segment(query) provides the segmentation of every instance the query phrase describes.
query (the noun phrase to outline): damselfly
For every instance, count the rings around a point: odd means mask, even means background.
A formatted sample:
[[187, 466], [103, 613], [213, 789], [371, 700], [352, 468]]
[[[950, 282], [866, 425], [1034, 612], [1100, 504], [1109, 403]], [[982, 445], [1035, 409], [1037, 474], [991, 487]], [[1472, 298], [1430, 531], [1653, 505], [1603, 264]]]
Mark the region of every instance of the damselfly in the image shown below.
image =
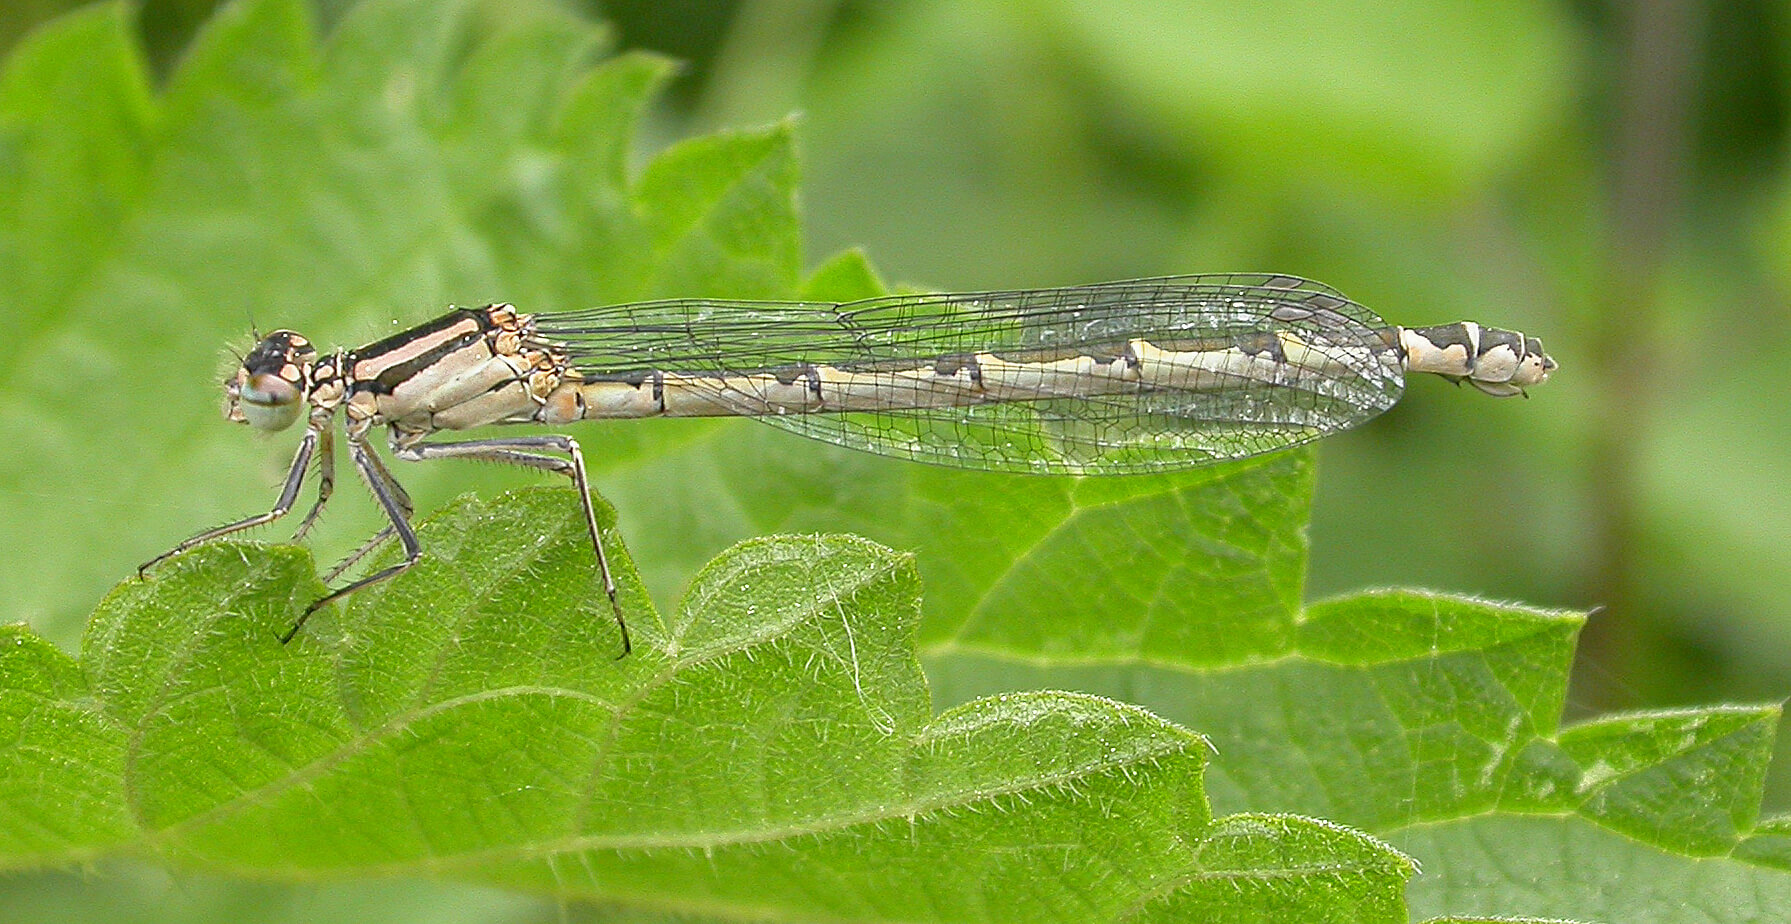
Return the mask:
[[664, 300], [550, 314], [523, 315], [507, 304], [459, 310], [359, 349], [321, 354], [297, 332], [278, 330], [260, 341], [225, 384], [227, 418], [270, 432], [290, 427], [308, 409], [306, 431], [273, 510], [198, 534], [142, 568], [209, 540], [278, 519], [291, 509], [315, 458], [319, 493], [294, 538], [310, 529], [333, 489], [332, 421], [342, 411], [350, 457], [390, 524], [324, 578], [331, 582], [368, 551], [394, 535], [404, 548], [402, 561], [340, 586], [309, 606], [281, 640], [290, 640], [312, 613], [335, 598], [394, 576], [417, 561], [423, 550], [410, 524], [413, 503], [368, 443], [374, 427], [387, 426], [391, 452], [401, 460], [469, 457], [565, 473], [575, 486], [626, 653], [629, 638], [597, 526], [579, 442], [564, 435], [538, 435], [431, 443], [436, 433], [503, 423], [564, 424], [581, 419], [744, 415], [830, 443], [881, 454], [972, 469], [1075, 475], [1147, 472], [1204, 465], [1283, 449], [1355, 426], [1395, 404], [1408, 372], [1431, 372], [1503, 397], [1544, 382], [1555, 367], [1537, 339], [1468, 322], [1418, 329], [1395, 327], [1327, 286], [1286, 275], [1198, 275], [1003, 292], [887, 296], [846, 303]]

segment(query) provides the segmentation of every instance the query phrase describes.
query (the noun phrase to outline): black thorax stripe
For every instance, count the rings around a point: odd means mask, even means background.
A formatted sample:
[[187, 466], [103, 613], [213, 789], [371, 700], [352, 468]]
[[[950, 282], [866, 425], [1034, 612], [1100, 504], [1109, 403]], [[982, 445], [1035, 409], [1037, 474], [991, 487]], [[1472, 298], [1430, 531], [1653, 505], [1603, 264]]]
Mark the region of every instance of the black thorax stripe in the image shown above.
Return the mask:
[[487, 311], [480, 309], [457, 309], [427, 323], [358, 349], [349, 355], [348, 364], [357, 391], [371, 391], [377, 394], [392, 394], [397, 387], [441, 359], [477, 341], [494, 329]]

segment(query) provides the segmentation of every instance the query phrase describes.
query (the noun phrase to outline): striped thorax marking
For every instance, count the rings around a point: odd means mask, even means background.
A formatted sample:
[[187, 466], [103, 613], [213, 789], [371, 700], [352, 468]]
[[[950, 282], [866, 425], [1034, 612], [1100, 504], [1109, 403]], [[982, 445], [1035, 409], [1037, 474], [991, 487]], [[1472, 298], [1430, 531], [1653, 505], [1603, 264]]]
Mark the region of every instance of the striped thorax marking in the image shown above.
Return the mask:
[[1502, 397], [1545, 383], [1556, 366], [1533, 337], [1467, 322], [1423, 328], [1398, 328], [1323, 284], [1279, 274], [1161, 277], [1056, 289], [890, 296], [845, 303], [667, 300], [540, 315], [521, 314], [508, 304], [459, 309], [361, 348], [322, 355], [302, 335], [279, 330], [261, 340], [225, 385], [227, 418], [265, 430], [282, 430], [304, 416], [308, 426], [274, 510], [199, 534], [167, 554], [280, 517], [293, 505], [312, 459], [317, 460], [319, 495], [299, 533], [314, 520], [333, 486], [331, 433], [337, 410], [354, 467], [386, 512], [390, 524], [343, 567], [387, 537], [404, 545], [404, 561], [341, 586], [306, 610], [400, 572], [422, 554], [409, 522], [412, 502], [367, 443], [371, 430], [383, 426], [398, 459], [473, 458], [558, 471], [574, 480], [625, 651], [629, 640], [591, 503], [580, 445], [568, 436], [542, 435], [438, 443], [431, 436], [495, 424], [568, 424], [581, 419], [749, 416], [826, 442], [909, 459], [986, 470], [1088, 475], [1145, 472], [1201, 465], [1283, 449], [1356, 426], [1397, 402], [1409, 372], [1433, 373]]
[[348, 413], [352, 422], [392, 425], [397, 442], [410, 443], [442, 430], [463, 430], [491, 424], [536, 419], [535, 411], [568, 376], [569, 370], [564, 353], [532, 339], [532, 318], [517, 314], [512, 306], [499, 304], [480, 309], [458, 309], [431, 322], [346, 354]]

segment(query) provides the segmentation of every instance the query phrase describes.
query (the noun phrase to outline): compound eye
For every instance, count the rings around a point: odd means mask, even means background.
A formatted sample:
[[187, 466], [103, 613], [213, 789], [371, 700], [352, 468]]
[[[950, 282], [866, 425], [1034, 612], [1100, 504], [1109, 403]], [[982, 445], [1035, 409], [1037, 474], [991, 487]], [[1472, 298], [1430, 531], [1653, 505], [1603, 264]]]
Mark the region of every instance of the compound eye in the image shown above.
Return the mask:
[[257, 429], [270, 432], [282, 430], [292, 425], [300, 415], [302, 404], [300, 391], [293, 383], [272, 373], [249, 374], [237, 389], [238, 406], [245, 421]]

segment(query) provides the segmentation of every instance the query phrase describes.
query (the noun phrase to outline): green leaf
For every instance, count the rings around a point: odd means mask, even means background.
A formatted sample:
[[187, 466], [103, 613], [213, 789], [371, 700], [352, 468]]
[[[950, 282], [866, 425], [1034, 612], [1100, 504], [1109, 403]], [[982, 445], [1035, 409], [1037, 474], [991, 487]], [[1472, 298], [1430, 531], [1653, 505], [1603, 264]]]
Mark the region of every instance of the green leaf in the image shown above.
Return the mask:
[[1786, 902], [1786, 872], [1742, 862], [1693, 858], [1645, 844], [1577, 817], [1545, 817], [1510, 814], [1482, 816], [1414, 827], [1397, 838], [1404, 848], [1423, 858], [1428, 872], [1434, 863], [1454, 872], [1444, 875], [1415, 877], [1407, 895], [1416, 916], [1451, 908], [1519, 905], [1536, 917], [1609, 922], [1756, 922], [1782, 917]]
[[1740, 858], [1764, 865], [1791, 870], [1791, 816], [1778, 816], [1761, 820], [1754, 828], [1751, 836], [1738, 845], [1736, 855]]
[[862, 250], [853, 249], [843, 251], [816, 268], [803, 283], [799, 295], [804, 300], [842, 302], [874, 297], [885, 294], [888, 290], [870, 263], [867, 255]]
[[[1791, 878], [1784, 875], [1782, 821], [1754, 825], [1780, 710], [1777, 706], [1734, 706], [1606, 718], [1566, 730], [1557, 729], [1581, 616], [1415, 591], [1381, 591], [1289, 608], [1283, 620], [1209, 617], [1236, 635], [1208, 649], [1091, 659], [1075, 651], [1076, 632], [1092, 631], [1074, 619], [1040, 619], [1022, 609], [999, 610], [926, 647], [929, 678], [945, 702], [1001, 690], [1067, 687], [1135, 702], [1211, 737], [1218, 755], [1208, 774], [1209, 791], [1219, 811], [1291, 811], [1354, 825], [1391, 841], [1423, 865], [1408, 897], [1414, 914], [1531, 915], [1579, 920], [1738, 921], [1762, 919], [1791, 904]], [[1251, 535], [1292, 537], [1293, 544], [1217, 542], [1237, 525], [1225, 515], [1209, 518], [1206, 539], [1226, 571], [1192, 575], [1196, 585], [1180, 592], [1212, 595], [1242, 610], [1242, 601], [1282, 599], [1302, 578], [1306, 485], [1294, 480], [1278, 505], [1249, 502]], [[1201, 510], [1225, 510], [1261, 475], [1245, 468], [1178, 499]], [[1647, 886], [1629, 889], [1631, 865], [1649, 870]], [[1093, 594], [1084, 605], [1101, 612], [1107, 601]]]
[[1548, 919], [1528, 917], [1467, 917], [1447, 916], [1445, 917], [1427, 919], [1427, 924], [1575, 924], [1575, 922], [1558, 919]]
[[70, 861], [126, 842], [134, 835], [121, 788], [127, 742], [88, 694], [87, 683], [75, 661], [20, 625], [0, 626], [0, 739], [7, 743], [0, 753], [0, 825], [11, 853], [56, 856]]
[[[1751, 830], [1759, 814], [1759, 798], [1781, 710], [1777, 706], [1716, 708], [1607, 717], [1566, 730], [1558, 739], [1562, 750], [1584, 770], [1580, 780], [1581, 812], [1616, 830], [1692, 854], [1720, 855], [1734, 848], [1739, 837]], [[1686, 799], [1687, 793], [1697, 793], [1702, 798]]]
[[1115, 661], [1138, 657], [1209, 664], [1284, 647], [1297, 613], [1305, 564], [1304, 518], [1313, 472], [1309, 451], [1157, 476], [1087, 479], [1020, 477], [922, 466], [814, 444], [754, 423], [732, 422], [688, 433], [689, 438], [622, 467], [606, 480], [606, 493], [621, 509], [651, 512], [653, 521], [623, 524], [656, 598], [672, 595], [701, 560], [740, 536], [799, 530], [847, 531], [915, 552], [928, 588], [922, 644], [938, 652], [1053, 645], [1052, 657], [1080, 661]]
[[[788, 123], [766, 132], [724, 134], [690, 140], [673, 147], [647, 168], [640, 180], [639, 197], [657, 261], [664, 267], [655, 281], [659, 288], [685, 278], [714, 279], [727, 284], [727, 298], [769, 298], [789, 292], [799, 265], [795, 217], [790, 211], [765, 207], [770, 203], [787, 203], [795, 178]], [[695, 295], [725, 293], [696, 291]]]
[[[21, 630], [11, 632], [4, 692], [7, 725], [42, 744], [18, 750], [6, 781], [38, 779], [43, 809], [10, 808], [0, 829], [0, 865], [33, 866], [125, 847], [199, 868], [290, 879], [412, 872], [606, 899], [637, 907], [872, 920], [1039, 920], [1075, 907], [1078, 920], [1205, 920], [1211, 912], [1327, 920], [1402, 920], [1407, 859], [1362, 834], [1294, 817], [1239, 816], [1212, 822], [1200, 785], [1206, 742], [1137, 708], [1081, 694], [1020, 693], [979, 700], [933, 716], [914, 646], [919, 579], [909, 558], [854, 537], [791, 537], [748, 541], [709, 565], [674, 618], [656, 621], [621, 547], [609, 551], [636, 625], [636, 651], [622, 659], [576, 506], [564, 489], [532, 488], [491, 503], [462, 499], [419, 527], [427, 554], [413, 569], [316, 618], [290, 646], [277, 637], [322, 589], [301, 549], [216, 542], [184, 555], [150, 581], [128, 581], [107, 597], [91, 621], [79, 666]], [[48, 830], [41, 820], [78, 793], [92, 803]], [[73, 793], [55, 764], [85, 752]]]

